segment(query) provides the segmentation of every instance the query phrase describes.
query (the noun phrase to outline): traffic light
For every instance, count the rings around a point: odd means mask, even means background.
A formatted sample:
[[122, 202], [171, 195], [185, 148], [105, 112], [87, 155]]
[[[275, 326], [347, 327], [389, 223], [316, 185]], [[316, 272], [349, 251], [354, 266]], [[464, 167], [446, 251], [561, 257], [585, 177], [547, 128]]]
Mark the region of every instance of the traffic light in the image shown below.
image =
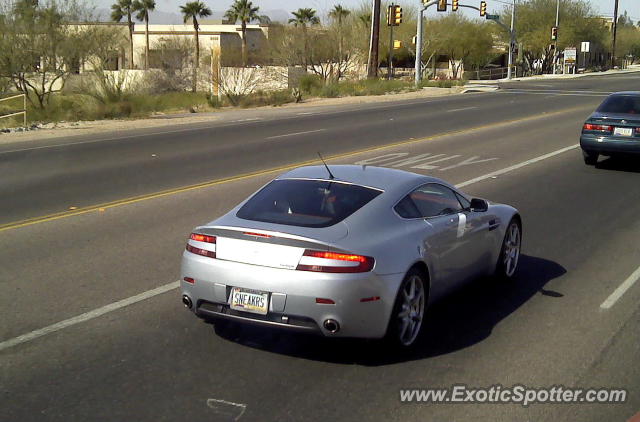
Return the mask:
[[437, 9], [438, 13], [439, 12], [447, 11], [447, 0], [438, 0]]
[[480, 16], [482, 17], [486, 16], [487, 10], [487, 4], [484, 0], [480, 2]]
[[402, 22], [402, 8], [397, 5], [388, 5], [387, 20], [387, 26], [399, 26]]
[[401, 7], [396, 5], [395, 7], [394, 5], [394, 24], [395, 26], [399, 26], [402, 22], [402, 9]]
[[554, 26], [551, 29], [551, 39], [552, 41], [556, 41], [557, 39], [558, 31], [558, 27]]
[[452, 11], [457, 11], [459, 8], [459, 0], [452, 0]]

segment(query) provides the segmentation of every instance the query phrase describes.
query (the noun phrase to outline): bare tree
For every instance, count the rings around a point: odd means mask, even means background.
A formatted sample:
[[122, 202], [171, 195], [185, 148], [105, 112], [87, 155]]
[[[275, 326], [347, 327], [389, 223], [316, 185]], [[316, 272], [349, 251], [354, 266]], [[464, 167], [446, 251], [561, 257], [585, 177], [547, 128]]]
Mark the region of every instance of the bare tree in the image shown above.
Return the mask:
[[14, 4], [14, 8], [7, 13], [2, 20], [2, 35], [0, 39], [0, 77], [8, 78], [17, 90], [26, 93], [31, 104], [40, 108], [47, 107], [51, 94], [61, 90], [70, 74], [78, 71], [83, 58], [89, 56], [94, 45], [89, 34], [64, 23], [77, 17], [77, 5], [74, 1], [60, 2], [52, 0], [44, 6], [39, 6], [36, 1], [22, 0]]

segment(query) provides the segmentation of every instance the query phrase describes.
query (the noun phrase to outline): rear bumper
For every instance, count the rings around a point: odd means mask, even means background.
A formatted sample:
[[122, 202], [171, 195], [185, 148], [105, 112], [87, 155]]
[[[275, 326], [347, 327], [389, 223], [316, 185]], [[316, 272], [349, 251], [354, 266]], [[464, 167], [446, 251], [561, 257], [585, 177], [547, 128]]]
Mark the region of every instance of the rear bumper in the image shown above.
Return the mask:
[[588, 135], [583, 134], [580, 138], [580, 146], [584, 151], [593, 152], [605, 155], [620, 154], [640, 154], [640, 138], [633, 138], [628, 140], [617, 138], [610, 138], [602, 136]]
[[[396, 293], [405, 274], [378, 276], [374, 272], [345, 274], [332, 274], [264, 267], [203, 257], [184, 251], [182, 260], [181, 281], [182, 295], [187, 295], [193, 303], [192, 311], [199, 317], [219, 318], [257, 325], [267, 326], [302, 332], [315, 332], [326, 336], [341, 337], [380, 338], [385, 335]], [[269, 312], [265, 316], [229, 309], [228, 300], [232, 286], [269, 292]], [[339, 332], [331, 333], [322, 326], [327, 319], [336, 320], [340, 326]], [[316, 298], [332, 299], [336, 304], [317, 304]], [[380, 297], [379, 300], [361, 302], [362, 298]], [[194, 279], [194, 283], [184, 282], [185, 276]]]

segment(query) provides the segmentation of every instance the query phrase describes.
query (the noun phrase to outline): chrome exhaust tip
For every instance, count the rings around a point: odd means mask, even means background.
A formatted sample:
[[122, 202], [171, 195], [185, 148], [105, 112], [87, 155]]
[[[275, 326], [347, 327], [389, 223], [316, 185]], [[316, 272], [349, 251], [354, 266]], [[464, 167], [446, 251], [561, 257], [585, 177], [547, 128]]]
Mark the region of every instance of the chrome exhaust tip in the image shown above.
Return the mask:
[[182, 298], [182, 302], [186, 308], [191, 309], [192, 307], [192, 302], [190, 298], [186, 295], [183, 295]]
[[328, 319], [324, 321], [323, 325], [324, 329], [333, 334], [334, 333], [338, 332], [340, 330], [340, 326], [338, 322], [332, 319]]

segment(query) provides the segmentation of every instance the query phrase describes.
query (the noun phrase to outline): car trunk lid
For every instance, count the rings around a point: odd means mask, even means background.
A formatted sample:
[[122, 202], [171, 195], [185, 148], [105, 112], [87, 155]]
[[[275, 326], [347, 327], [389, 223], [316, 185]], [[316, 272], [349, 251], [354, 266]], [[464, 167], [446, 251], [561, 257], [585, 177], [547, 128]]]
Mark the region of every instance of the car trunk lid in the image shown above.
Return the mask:
[[336, 240], [344, 238], [348, 233], [346, 224], [341, 223], [325, 228], [311, 228], [288, 226], [286, 232], [278, 230], [269, 223], [252, 222], [241, 227], [216, 225], [200, 227], [195, 231], [216, 237], [216, 258], [224, 260], [268, 267], [287, 269], [296, 269], [306, 249], [330, 251], [340, 250], [332, 245]]

